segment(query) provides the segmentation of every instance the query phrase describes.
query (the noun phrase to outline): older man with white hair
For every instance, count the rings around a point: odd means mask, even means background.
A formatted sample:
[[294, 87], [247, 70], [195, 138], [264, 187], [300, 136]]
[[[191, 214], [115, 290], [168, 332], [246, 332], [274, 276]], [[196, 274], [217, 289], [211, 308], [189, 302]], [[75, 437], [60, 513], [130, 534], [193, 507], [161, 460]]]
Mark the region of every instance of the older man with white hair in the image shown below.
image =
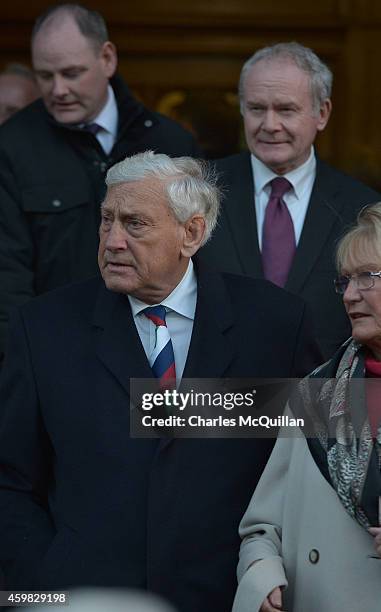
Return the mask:
[[130, 379], [158, 379], [161, 385], [179, 385], [183, 378], [300, 377], [318, 363], [320, 357], [311, 337], [303, 301], [264, 281], [211, 273], [193, 263], [193, 256], [208, 239], [216, 223], [220, 193], [201, 163], [187, 157], [175, 158], [148, 152], [129, 157], [108, 170], [107, 191], [101, 213], [99, 264], [102, 276], [40, 297], [22, 307], [11, 329], [10, 346], [0, 381], [0, 560], [7, 590], [57, 590], [84, 585], [113, 586], [146, 589], [163, 595], [182, 612], [229, 612], [235, 591], [235, 569], [239, 545], [237, 527], [272, 447], [272, 440], [130, 438]]
[[37, 19], [32, 32], [31, 47], [33, 68], [42, 98], [0, 127], [0, 361], [4, 349], [9, 317], [13, 309], [33, 297], [72, 282], [88, 279], [97, 272], [97, 253], [100, 204], [104, 197], [104, 178], [108, 168], [127, 156], [150, 149], [175, 157], [180, 155], [201, 156], [201, 152], [192, 135], [176, 122], [148, 109], [133, 97], [125, 82], [117, 73], [117, 51], [109, 36], [105, 21], [98, 12], [76, 3], [50, 5]]

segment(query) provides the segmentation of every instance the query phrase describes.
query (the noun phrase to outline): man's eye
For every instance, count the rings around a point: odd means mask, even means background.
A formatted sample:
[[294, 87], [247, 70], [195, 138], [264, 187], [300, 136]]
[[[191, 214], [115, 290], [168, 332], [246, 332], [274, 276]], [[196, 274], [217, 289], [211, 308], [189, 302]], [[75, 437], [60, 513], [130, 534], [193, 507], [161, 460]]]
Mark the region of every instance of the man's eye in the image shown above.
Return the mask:
[[63, 76], [68, 79], [74, 79], [78, 77], [82, 74], [83, 71], [79, 70], [70, 70], [72, 71], [67, 71], [63, 73]]
[[290, 114], [294, 112], [296, 110], [292, 107], [285, 106], [280, 108], [279, 107], [279, 112], [283, 114]]
[[53, 76], [49, 73], [37, 73], [36, 75], [37, 79], [44, 81], [47, 81], [51, 79], [52, 77]]

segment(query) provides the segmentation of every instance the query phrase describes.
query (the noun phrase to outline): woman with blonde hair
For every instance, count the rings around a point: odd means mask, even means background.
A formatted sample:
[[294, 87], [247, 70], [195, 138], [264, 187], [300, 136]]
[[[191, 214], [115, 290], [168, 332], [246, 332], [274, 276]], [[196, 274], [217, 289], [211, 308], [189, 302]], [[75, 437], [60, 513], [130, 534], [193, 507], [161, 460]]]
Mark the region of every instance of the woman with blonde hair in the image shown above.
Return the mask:
[[243, 539], [238, 570], [239, 584], [232, 612], [278, 612], [283, 609], [292, 612], [379, 612], [381, 608], [381, 367], [381, 203], [361, 210], [356, 224], [340, 241], [337, 252], [338, 276], [335, 281], [336, 292], [341, 295], [352, 326], [352, 336], [329, 361], [300, 383], [296, 396], [289, 404], [293, 412], [303, 408], [309, 426], [305, 432], [307, 438], [297, 429], [281, 432], [261, 479], [240, 526], [240, 532]]

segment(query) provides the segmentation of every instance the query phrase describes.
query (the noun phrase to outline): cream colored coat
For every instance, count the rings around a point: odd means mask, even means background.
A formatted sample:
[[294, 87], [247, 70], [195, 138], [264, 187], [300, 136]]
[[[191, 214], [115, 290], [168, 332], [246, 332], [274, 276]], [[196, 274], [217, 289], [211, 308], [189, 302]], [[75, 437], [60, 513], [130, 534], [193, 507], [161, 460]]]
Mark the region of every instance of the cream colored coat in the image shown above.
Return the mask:
[[[238, 569], [239, 584], [232, 612], [255, 612], [259, 610], [264, 599], [275, 586], [288, 585], [283, 591], [283, 608], [289, 612], [381, 612], [381, 560], [376, 554], [371, 535], [347, 514], [333, 489], [322, 476], [311, 455], [305, 438], [295, 437], [279, 438], [240, 526], [240, 532], [244, 540], [242, 544]], [[262, 559], [249, 569], [250, 564], [257, 559]]]

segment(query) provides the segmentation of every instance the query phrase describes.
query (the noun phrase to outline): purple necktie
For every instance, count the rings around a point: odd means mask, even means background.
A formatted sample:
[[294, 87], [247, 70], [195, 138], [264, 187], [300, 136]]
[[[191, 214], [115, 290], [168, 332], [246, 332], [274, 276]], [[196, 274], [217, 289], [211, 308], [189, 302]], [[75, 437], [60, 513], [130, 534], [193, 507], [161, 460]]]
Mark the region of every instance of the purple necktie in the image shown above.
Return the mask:
[[283, 200], [284, 195], [292, 186], [286, 178], [282, 177], [277, 177], [271, 181], [271, 194], [266, 209], [262, 237], [262, 259], [264, 274], [265, 278], [277, 285], [283, 287], [286, 282], [296, 249], [295, 236], [293, 222], [286, 204]]
[[101, 126], [96, 123], [88, 123], [90, 124], [86, 124], [83, 126], [83, 130], [87, 131], [96, 136], [98, 132], [102, 129]]

